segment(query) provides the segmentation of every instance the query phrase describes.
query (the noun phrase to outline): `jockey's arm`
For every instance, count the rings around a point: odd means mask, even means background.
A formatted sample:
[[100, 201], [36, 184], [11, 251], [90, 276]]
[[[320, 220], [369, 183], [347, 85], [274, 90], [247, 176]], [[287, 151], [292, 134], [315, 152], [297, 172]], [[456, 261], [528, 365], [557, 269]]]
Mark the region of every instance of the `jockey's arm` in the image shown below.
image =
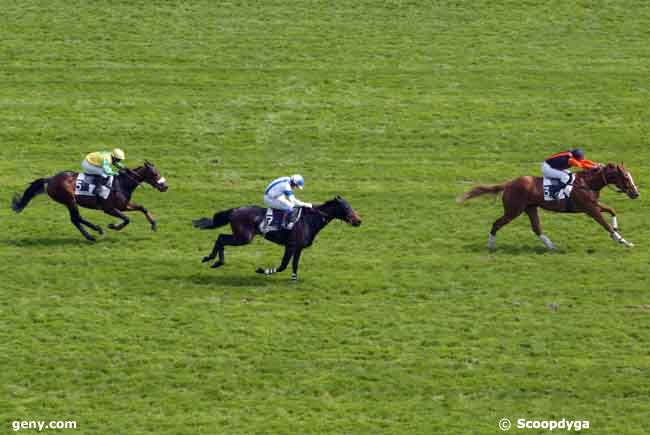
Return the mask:
[[285, 192], [285, 194], [288, 199], [294, 206], [295, 207], [301, 207], [312, 208], [312, 204], [310, 203], [306, 203], [301, 201], [293, 195], [293, 192]]
[[104, 159], [103, 163], [102, 164], [102, 168], [104, 171], [104, 173], [110, 176], [114, 176], [116, 174], [113, 170], [111, 166], [111, 161], [108, 159]]
[[595, 162], [589, 160], [583, 159], [584, 160], [579, 160], [571, 158], [570, 160], [569, 158], [569, 165], [573, 167], [578, 167], [582, 169], [591, 169], [599, 166], [599, 164]]

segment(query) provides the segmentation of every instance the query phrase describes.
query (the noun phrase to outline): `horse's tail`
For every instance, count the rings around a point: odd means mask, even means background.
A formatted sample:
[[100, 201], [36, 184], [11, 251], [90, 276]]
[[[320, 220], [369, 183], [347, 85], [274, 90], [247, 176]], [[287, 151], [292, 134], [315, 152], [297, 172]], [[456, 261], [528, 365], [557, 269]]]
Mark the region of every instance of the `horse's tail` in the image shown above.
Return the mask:
[[507, 183], [504, 183], [496, 185], [480, 185], [475, 187], [458, 198], [458, 202], [462, 203], [468, 200], [485, 194], [489, 194], [496, 195], [504, 190]]
[[193, 226], [200, 229], [214, 229], [225, 225], [229, 223], [231, 214], [234, 209], [227, 209], [229, 210], [222, 211], [215, 214], [213, 218], [203, 218], [193, 221]]
[[49, 178], [39, 178], [32, 182], [22, 195], [22, 197], [17, 194], [12, 198], [12, 208], [16, 213], [20, 213], [28, 204], [32, 198], [36, 196], [45, 192], [45, 185], [49, 182]]

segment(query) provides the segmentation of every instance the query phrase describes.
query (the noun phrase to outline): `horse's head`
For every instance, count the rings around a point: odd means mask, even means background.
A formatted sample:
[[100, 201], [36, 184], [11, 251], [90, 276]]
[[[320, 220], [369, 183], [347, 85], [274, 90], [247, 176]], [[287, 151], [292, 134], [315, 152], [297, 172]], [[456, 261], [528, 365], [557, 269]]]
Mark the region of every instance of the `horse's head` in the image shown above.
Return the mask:
[[639, 195], [639, 191], [635, 184], [631, 174], [625, 167], [623, 163], [616, 165], [610, 163], [603, 167], [604, 175], [605, 178], [609, 184], [614, 184], [620, 192], [627, 194], [629, 198], [636, 199]]
[[357, 227], [361, 225], [362, 221], [358, 214], [356, 212], [344, 199], [337, 195], [335, 198], [325, 203], [318, 208], [319, 211], [329, 217], [342, 220], [353, 226]]
[[164, 192], [168, 190], [168, 186], [166, 184], [166, 179], [162, 176], [160, 172], [153, 164], [146, 160], [144, 166], [135, 169], [132, 171], [140, 177], [140, 182], [145, 182], [149, 184], [158, 190]]

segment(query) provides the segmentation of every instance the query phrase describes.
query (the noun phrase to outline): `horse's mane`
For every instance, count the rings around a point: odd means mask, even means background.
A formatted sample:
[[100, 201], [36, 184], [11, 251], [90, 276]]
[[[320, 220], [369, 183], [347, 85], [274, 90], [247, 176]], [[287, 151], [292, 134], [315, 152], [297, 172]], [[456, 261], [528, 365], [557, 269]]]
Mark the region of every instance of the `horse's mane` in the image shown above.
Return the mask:
[[154, 168], [154, 165], [148, 161], [146, 160], [145, 160], [143, 165], [137, 166], [133, 168], [129, 168], [125, 167], [126, 168], [121, 168], [118, 172], [118, 174], [124, 174], [128, 175], [129, 172], [137, 172], [142, 170], [149, 166]]
[[323, 207], [335, 204], [337, 201], [336, 197], [332, 199], [324, 202], [324, 203], [317, 205], [315, 205], [315, 208], [323, 208]]
[[612, 163], [608, 163], [604, 165], [600, 165], [577, 173], [578, 174], [582, 174], [583, 177], [590, 177], [598, 174], [603, 171], [604, 171], [609, 168], [616, 168], [617, 166], [618, 165]]

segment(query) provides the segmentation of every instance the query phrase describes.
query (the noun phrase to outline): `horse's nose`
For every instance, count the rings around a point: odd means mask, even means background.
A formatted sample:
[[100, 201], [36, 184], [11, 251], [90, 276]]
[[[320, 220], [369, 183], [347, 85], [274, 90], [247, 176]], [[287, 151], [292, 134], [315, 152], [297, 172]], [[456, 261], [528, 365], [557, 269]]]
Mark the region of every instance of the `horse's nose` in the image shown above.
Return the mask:
[[637, 192], [633, 192], [629, 195], [631, 199], [635, 199], [639, 197], [639, 193]]

